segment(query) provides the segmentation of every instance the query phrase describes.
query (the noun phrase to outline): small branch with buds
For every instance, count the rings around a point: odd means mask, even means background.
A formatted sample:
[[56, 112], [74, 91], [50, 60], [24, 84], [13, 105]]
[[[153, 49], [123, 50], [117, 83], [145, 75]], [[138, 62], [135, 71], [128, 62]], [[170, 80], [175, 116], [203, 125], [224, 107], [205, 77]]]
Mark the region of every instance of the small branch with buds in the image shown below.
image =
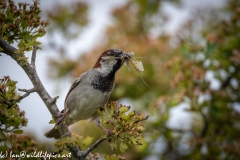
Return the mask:
[[13, 103], [12, 101], [9, 105], [8, 103], [8, 108], [10, 108], [10, 107], [18, 102], [19, 102], [23, 99], [30, 95], [31, 93], [35, 92], [35, 89], [33, 88], [28, 90], [24, 89], [18, 89], [19, 91], [26, 92], [25, 94], [21, 96], [17, 99], [13, 100]]

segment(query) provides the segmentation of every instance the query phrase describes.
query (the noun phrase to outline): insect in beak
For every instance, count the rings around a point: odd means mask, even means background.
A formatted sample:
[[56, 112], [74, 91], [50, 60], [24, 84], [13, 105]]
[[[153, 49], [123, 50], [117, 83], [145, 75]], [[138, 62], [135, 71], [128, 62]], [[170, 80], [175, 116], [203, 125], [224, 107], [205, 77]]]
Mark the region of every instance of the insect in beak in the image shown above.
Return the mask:
[[135, 52], [131, 52], [127, 53], [123, 56], [121, 57], [123, 61], [128, 68], [129, 72], [131, 67], [135, 69], [139, 74], [143, 82], [149, 87], [142, 77], [140, 71], [144, 71], [144, 68], [142, 62], [137, 60], [134, 58], [133, 59], [134, 53]]

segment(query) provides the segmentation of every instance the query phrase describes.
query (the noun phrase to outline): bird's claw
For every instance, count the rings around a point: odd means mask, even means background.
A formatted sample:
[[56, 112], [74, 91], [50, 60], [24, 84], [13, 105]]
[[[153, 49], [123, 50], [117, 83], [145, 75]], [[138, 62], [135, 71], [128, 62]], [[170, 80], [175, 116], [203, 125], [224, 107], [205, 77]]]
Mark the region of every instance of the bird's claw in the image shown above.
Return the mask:
[[63, 121], [66, 117], [68, 112], [58, 112], [58, 115], [57, 113], [58, 121], [57, 119], [56, 125], [59, 125], [63, 123]]

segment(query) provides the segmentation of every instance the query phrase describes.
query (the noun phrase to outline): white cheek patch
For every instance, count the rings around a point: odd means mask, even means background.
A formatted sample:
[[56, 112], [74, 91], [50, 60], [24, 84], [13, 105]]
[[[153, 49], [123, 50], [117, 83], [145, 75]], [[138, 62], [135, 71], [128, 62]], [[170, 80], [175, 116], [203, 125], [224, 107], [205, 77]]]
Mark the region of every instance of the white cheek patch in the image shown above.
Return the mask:
[[98, 70], [98, 71], [104, 74], [107, 74], [111, 72], [113, 68], [114, 64], [115, 66], [117, 62], [117, 60], [114, 60], [118, 58], [116, 57], [102, 57], [102, 60], [104, 61], [100, 61], [101, 67], [96, 69]]

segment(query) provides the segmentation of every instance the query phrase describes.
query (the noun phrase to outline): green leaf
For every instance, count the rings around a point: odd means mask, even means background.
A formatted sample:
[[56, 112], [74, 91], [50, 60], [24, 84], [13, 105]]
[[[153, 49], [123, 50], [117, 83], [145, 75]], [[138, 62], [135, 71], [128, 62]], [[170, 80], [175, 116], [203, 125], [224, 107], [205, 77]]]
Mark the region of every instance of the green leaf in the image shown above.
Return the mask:
[[49, 124], [55, 124], [55, 120], [53, 119], [52, 118], [49, 122]]
[[8, 27], [8, 25], [7, 24], [3, 24], [2, 33], [6, 32], [6, 31]]
[[24, 133], [23, 132], [23, 130], [19, 130], [21, 129], [17, 130], [14, 130], [13, 133], [18, 134]]
[[126, 152], [125, 151], [128, 147], [125, 143], [121, 142], [119, 148], [120, 146], [120, 151], [122, 152]]
[[121, 118], [124, 120], [129, 120], [130, 117], [124, 114], [120, 116], [122, 117]]
[[143, 126], [139, 126], [138, 125], [137, 130], [141, 132], [145, 131], [145, 128]]
[[39, 33], [33, 36], [36, 37], [41, 37], [45, 35], [45, 33], [43, 32], [37, 32]]
[[110, 144], [111, 149], [115, 151], [117, 147], [117, 145], [116, 141], [112, 141]]
[[131, 112], [127, 115], [131, 116], [135, 115], [135, 112], [133, 111]]
[[99, 116], [104, 116], [105, 115], [104, 112], [103, 112], [98, 109], [97, 112]]
[[130, 109], [128, 107], [124, 106], [123, 106], [119, 109], [120, 113], [121, 114], [125, 113]]

